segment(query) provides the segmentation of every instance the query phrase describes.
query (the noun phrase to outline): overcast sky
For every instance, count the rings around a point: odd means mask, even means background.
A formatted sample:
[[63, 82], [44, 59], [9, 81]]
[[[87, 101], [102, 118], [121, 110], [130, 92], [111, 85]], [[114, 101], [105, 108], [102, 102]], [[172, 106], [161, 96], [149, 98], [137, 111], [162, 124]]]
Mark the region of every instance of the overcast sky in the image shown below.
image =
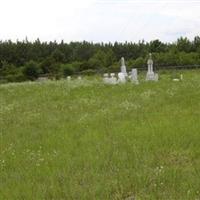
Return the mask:
[[196, 35], [200, 35], [200, 0], [0, 0], [0, 40], [12, 39], [14, 41], [17, 39], [22, 40], [27, 36], [29, 40], [34, 40], [39, 37], [42, 41], [47, 41], [54, 40], [61, 41], [62, 39], [66, 42], [75, 41], [80, 41], [84, 40], [97, 42], [132, 41], [136, 42], [143, 39], [146, 41], [157, 39], [167, 42], [175, 41], [179, 36], [186, 36], [191, 39]]

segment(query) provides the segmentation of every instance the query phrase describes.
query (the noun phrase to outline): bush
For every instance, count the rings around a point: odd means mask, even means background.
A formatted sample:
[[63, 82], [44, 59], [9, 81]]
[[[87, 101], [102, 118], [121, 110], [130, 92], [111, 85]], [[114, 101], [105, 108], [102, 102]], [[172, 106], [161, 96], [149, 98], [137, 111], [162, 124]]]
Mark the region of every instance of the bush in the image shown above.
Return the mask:
[[26, 80], [26, 78], [22, 72], [22, 68], [18, 67], [18, 68], [16, 67], [12, 64], [6, 63], [8, 62], [3, 62], [3, 64], [0, 69], [0, 72], [1, 82], [21, 82]]
[[119, 72], [120, 70], [120, 63], [118, 62], [116, 62], [111, 65], [106, 69], [103, 70], [106, 72]]
[[88, 69], [89, 70], [82, 71], [81, 74], [84, 75], [88, 75], [89, 76], [94, 75], [98, 72], [96, 70]]
[[80, 71], [80, 67], [82, 63], [77, 61], [75, 61], [71, 63], [72, 66], [74, 70], [74, 72], [79, 72]]
[[38, 64], [37, 63], [33, 61], [30, 61], [26, 63], [24, 67], [23, 72], [24, 76], [28, 78], [26, 79], [33, 80], [37, 79], [39, 75], [41, 72], [41, 71]]
[[22, 82], [26, 80], [26, 77], [21, 73], [17, 74], [14, 74], [16, 75], [10, 74], [5, 77], [5, 79], [9, 82]]
[[63, 64], [65, 65], [61, 65], [62, 75], [63, 73], [64, 77], [69, 76], [74, 74], [75, 70], [72, 65], [73, 64]]
[[135, 68], [142, 68], [146, 66], [146, 60], [144, 58], [140, 57], [138, 58], [132, 63], [134, 65], [131, 65]]
[[47, 74], [52, 73], [55, 71], [54, 66], [54, 65], [56, 62], [54, 58], [50, 56], [46, 58], [40, 63], [40, 67], [41, 69], [43, 74]]

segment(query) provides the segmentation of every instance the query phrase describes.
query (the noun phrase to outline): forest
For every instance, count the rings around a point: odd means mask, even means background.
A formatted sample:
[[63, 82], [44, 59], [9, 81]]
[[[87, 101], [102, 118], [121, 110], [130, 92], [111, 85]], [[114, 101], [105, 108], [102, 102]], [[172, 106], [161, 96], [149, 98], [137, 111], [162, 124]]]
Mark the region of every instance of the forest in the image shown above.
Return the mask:
[[150, 51], [153, 55], [154, 65], [156, 70], [163, 69], [168, 69], [175, 68], [179, 66], [194, 67], [200, 68], [200, 36], [196, 36], [192, 41], [185, 37], [181, 37], [174, 42], [170, 43], [164, 43], [157, 39], [149, 42], [141, 41], [137, 43], [129, 42], [121, 43], [117, 42], [113, 43], [96, 43], [84, 41], [82, 42], [75, 42], [65, 43], [64, 41], [58, 42], [57, 41], [51, 42], [41, 42], [39, 38], [33, 42], [28, 41], [28, 39], [14, 42], [10, 40], [4, 41], [0, 41], [0, 83], [11, 82], [19, 82], [29, 80], [35, 80], [39, 77], [47, 77], [51, 79], [59, 79], [67, 76], [80, 74], [85, 75], [100, 74], [106, 72], [118, 72], [120, 64], [119, 61], [121, 57], [125, 58], [128, 69], [133, 68], [144, 69], [146, 66], [146, 60]]

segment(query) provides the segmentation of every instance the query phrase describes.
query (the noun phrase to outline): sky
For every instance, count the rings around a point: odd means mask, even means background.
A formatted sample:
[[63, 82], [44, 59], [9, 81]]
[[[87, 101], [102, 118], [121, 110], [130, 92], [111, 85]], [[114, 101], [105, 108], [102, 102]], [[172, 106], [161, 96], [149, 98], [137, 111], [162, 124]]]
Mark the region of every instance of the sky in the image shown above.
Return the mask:
[[159, 39], [164, 42], [172, 42], [182, 36], [191, 39], [195, 36], [200, 34], [200, 0], [0, 0], [0, 40], [6, 40], [10, 39], [13, 41], [27, 39], [33, 41], [38, 38], [42, 41], [59, 41], [64, 40], [65, 42], [76, 41], [81, 41], [85, 40], [91, 42], [113, 42], [117, 41], [122, 42], [128, 41], [137, 42], [141, 40], [149, 41]]

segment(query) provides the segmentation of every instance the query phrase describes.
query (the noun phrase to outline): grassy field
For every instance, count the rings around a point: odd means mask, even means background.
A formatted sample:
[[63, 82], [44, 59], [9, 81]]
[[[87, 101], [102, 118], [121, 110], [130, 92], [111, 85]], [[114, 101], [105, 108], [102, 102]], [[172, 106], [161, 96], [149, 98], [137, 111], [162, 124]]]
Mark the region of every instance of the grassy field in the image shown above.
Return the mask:
[[200, 200], [200, 71], [185, 71], [183, 82], [173, 82], [170, 78], [170, 74], [163, 74], [160, 81], [156, 83], [142, 81], [138, 86], [128, 83], [124, 85], [104, 85], [101, 80], [97, 78], [68, 81], [64, 80], [41, 83], [28, 83], [0, 85], [0, 101], [1, 105], [0, 114], [1, 118], [0, 125], [0, 199], [5, 200], [52, 200], [70, 199], [97, 200], [127, 199], [146, 200]]

